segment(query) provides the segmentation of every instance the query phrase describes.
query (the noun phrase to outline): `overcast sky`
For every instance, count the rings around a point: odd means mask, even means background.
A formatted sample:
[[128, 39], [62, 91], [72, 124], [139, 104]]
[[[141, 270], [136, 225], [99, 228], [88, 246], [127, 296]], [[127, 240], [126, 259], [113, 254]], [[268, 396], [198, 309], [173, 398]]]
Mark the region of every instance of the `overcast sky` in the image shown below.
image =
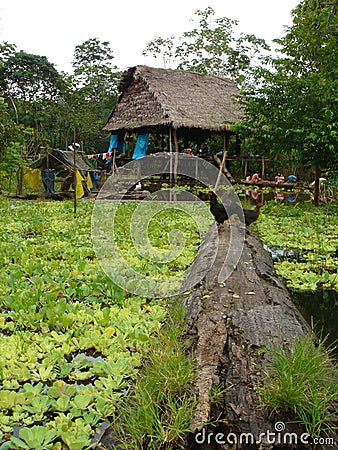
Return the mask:
[[115, 57], [114, 61], [120, 70], [139, 64], [145, 64], [159, 67], [163, 66], [163, 61], [141, 56], [147, 43], [158, 37], [178, 36], [193, 27], [191, 21], [196, 10], [203, 10], [209, 6], [214, 9], [216, 18], [227, 17], [239, 21], [238, 31], [255, 35], [266, 40], [270, 43], [272, 39], [280, 37], [284, 34], [284, 26], [292, 23], [291, 14], [292, 10], [301, 0], [170, 0], [165, 2], [158, 0], [131, 0], [127, 1], [115, 0], [98, 0], [89, 2], [77, 0], [57, 0], [53, 2], [46, 0], [0, 0], [0, 42], [6, 41], [17, 46], [18, 50], [46, 57], [59, 71], [72, 72], [71, 63], [75, 47], [92, 38], [97, 38], [101, 41], [109, 41]]

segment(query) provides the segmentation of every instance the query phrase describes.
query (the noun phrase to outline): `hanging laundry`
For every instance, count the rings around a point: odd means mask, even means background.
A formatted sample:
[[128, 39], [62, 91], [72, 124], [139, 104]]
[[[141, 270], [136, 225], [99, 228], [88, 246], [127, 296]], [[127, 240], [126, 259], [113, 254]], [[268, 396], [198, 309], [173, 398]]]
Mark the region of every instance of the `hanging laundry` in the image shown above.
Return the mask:
[[116, 134], [112, 134], [110, 137], [110, 144], [108, 150], [108, 152], [112, 152], [114, 150], [112, 149], [117, 149], [118, 145], [118, 135]]
[[76, 198], [82, 198], [84, 195], [84, 191], [82, 183], [83, 179], [84, 180], [82, 176], [78, 170], [76, 172]]
[[46, 192], [51, 194], [55, 194], [54, 186], [54, 182], [55, 176], [54, 171], [50, 169], [45, 169], [41, 170], [41, 176], [43, 185]]
[[134, 152], [132, 158], [134, 160], [139, 159], [145, 157], [148, 149], [149, 136], [149, 132], [145, 134], [139, 134], [135, 145]]
[[87, 172], [87, 186], [89, 190], [92, 190], [93, 186], [92, 180], [91, 176], [89, 172]]
[[89, 173], [91, 178], [92, 185], [92, 189], [96, 188], [98, 185], [99, 177], [98, 173], [94, 171], [90, 171]]
[[23, 175], [23, 179], [31, 189], [36, 191], [40, 189], [41, 189], [41, 180], [40, 169], [34, 169], [26, 167], [23, 167], [22, 170]]
[[112, 157], [113, 153], [114, 152], [106, 152], [104, 153], [100, 153], [88, 155], [85, 156], [89, 159], [102, 160], [106, 160]]

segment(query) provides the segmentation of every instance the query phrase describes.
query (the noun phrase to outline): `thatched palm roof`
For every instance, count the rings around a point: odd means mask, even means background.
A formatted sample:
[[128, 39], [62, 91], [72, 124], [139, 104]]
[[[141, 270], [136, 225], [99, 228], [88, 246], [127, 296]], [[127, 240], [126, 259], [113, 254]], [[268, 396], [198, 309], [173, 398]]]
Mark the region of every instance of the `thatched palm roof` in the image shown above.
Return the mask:
[[239, 107], [234, 98], [239, 91], [236, 85], [228, 79], [180, 70], [163, 69], [144, 66], [135, 66], [125, 72], [120, 86], [121, 95], [104, 128], [107, 131], [151, 129], [161, 129], [166, 128], [171, 124], [173, 128], [179, 129], [184, 128], [211, 131], [221, 131], [229, 128], [229, 123], [237, 123], [240, 113]]

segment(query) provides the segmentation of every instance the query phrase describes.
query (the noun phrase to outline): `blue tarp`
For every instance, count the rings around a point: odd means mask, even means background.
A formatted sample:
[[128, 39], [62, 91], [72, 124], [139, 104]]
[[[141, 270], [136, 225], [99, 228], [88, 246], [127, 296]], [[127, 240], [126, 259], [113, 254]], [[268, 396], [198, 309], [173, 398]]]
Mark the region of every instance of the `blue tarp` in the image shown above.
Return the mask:
[[135, 145], [134, 152], [132, 158], [133, 160], [138, 159], [145, 157], [148, 149], [149, 136], [148, 132], [147, 134], [139, 134]]

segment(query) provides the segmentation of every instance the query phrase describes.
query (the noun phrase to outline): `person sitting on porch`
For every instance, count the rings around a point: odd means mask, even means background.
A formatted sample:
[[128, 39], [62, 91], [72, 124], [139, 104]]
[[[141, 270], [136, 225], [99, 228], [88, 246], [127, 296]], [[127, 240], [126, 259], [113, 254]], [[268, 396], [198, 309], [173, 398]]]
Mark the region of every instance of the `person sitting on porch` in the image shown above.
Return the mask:
[[253, 183], [257, 183], [261, 181], [259, 172], [255, 172], [252, 176], [251, 181]]
[[275, 182], [276, 184], [280, 184], [284, 183], [285, 179], [283, 175], [284, 174], [278, 173], [275, 178]]
[[294, 175], [289, 175], [287, 179], [289, 183], [296, 183], [297, 181], [297, 177]]

